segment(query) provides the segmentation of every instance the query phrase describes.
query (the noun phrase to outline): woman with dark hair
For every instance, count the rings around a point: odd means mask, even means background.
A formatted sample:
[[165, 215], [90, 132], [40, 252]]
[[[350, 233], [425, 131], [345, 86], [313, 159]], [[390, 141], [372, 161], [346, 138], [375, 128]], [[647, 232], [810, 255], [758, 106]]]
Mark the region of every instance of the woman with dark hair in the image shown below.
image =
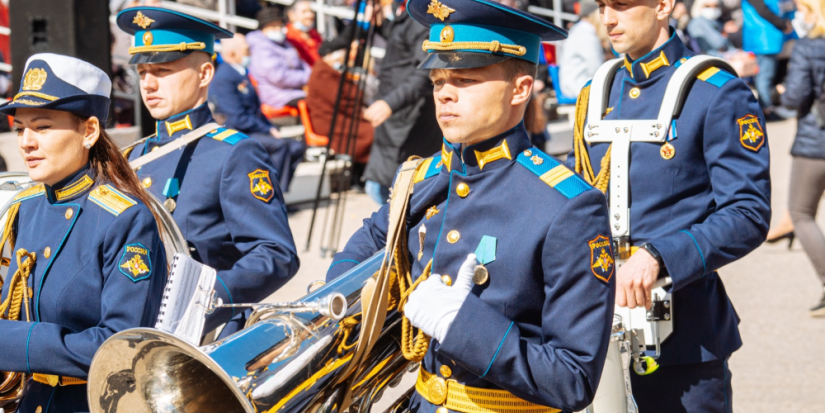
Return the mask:
[[27, 61], [19, 93], [0, 112], [14, 117], [18, 146], [34, 185], [16, 195], [11, 203], [0, 246], [9, 245], [12, 252], [10, 260], [3, 256], [2, 262], [9, 267], [2, 288], [0, 303], [0, 355], [0, 369], [7, 375], [16, 375], [25, 391], [18, 410], [24, 412], [88, 412], [85, 380], [95, 352], [106, 339], [115, 333], [129, 328], [154, 325], [166, 280], [166, 259], [155, 216], [148, 204], [148, 198], [125, 159], [103, 129], [110, 103], [111, 81], [103, 71], [84, 61], [56, 54], [36, 54]]

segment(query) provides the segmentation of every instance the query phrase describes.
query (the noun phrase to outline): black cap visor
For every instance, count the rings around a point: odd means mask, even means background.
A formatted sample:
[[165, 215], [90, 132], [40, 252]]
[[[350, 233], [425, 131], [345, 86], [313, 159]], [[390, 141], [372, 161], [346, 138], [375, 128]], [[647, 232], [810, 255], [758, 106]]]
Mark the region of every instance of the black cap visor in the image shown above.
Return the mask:
[[418, 65], [418, 69], [466, 69], [483, 67], [499, 63], [507, 60], [512, 57], [488, 53], [466, 52], [432, 52]]
[[175, 61], [185, 57], [197, 51], [193, 50], [181, 52], [180, 51], [168, 52], [147, 52], [137, 53], [133, 55], [129, 62], [129, 64], [163, 63]]

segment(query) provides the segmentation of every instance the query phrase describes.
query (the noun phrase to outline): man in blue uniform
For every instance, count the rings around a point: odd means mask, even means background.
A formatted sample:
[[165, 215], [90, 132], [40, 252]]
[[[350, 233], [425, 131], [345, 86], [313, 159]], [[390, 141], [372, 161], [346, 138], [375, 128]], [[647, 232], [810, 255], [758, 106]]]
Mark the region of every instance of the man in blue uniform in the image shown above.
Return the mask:
[[[692, 55], [667, 24], [673, 0], [599, 0], [601, 16], [616, 52], [627, 54], [615, 73], [600, 78], [599, 72], [580, 98], [580, 110], [587, 106], [583, 98], [589, 97], [587, 124], [577, 124], [577, 149], [568, 157], [589, 182], [608, 192], [612, 235], [621, 245], [617, 252], [616, 304], [622, 307], [651, 307], [651, 289], [657, 278], [668, 276], [672, 278], [673, 332], [662, 345], [658, 370], [649, 375], [632, 375], [632, 390], [641, 411], [680, 412], [729, 412], [732, 408], [728, 357], [741, 346], [737, 316], [716, 270], [746, 255], [764, 241], [770, 219], [769, 153], [763, 113], [747, 85], [723, 67], [726, 63]], [[686, 86], [681, 112], [670, 110], [681, 102], [676, 95], [664, 97], [670, 81]], [[681, 81], [688, 68], [695, 71]], [[580, 138], [591, 142], [589, 148]]]
[[[430, 27], [430, 38], [421, 46], [430, 53], [419, 67], [431, 71], [438, 122], [445, 135], [441, 152], [423, 161], [416, 170], [407, 220], [406, 240], [413, 281], [430, 268], [433, 274], [411, 294], [403, 311], [413, 325], [432, 338], [423, 360], [411, 407], [414, 412], [459, 412], [470, 413], [516, 411], [549, 412], [582, 410], [593, 399], [605, 359], [612, 319], [614, 263], [604, 196], [560, 162], [531, 146], [522, 118], [532, 91], [541, 41], [565, 39], [566, 31], [531, 15], [496, 3], [479, 0], [410, 0], [408, 12], [417, 21]], [[386, 246], [390, 206], [385, 205], [371, 216], [336, 256], [326, 278], [333, 279]]]
[[302, 161], [306, 148], [303, 142], [287, 138], [281, 139], [279, 131], [266, 119], [261, 110], [261, 102], [246, 69], [249, 61], [249, 47], [243, 35], [235, 34], [234, 38], [221, 41], [221, 52], [222, 62], [216, 70], [215, 78], [209, 88], [209, 101], [217, 116], [225, 117], [225, 127], [235, 129], [257, 140], [266, 148], [279, 175], [281, 191], [288, 191], [290, 181], [298, 164]]
[[[199, 129], [206, 136], [142, 166], [137, 172], [142, 184], [171, 211], [189, 245], [192, 257], [218, 270], [216, 290], [224, 303], [251, 303], [263, 299], [287, 282], [297, 271], [299, 264], [279, 185], [279, 178], [265, 150], [258, 142], [235, 130], [218, 127], [204, 127], [214, 122], [206, 102], [209, 85], [214, 75], [212, 56], [215, 38], [230, 38], [232, 34], [210, 23], [173, 11], [149, 7], [124, 9], [117, 17], [117, 24], [123, 30], [135, 36], [135, 46], [130, 49], [133, 64], [137, 64], [143, 101], [157, 121], [156, 134], [134, 148], [128, 156], [132, 162]], [[220, 309], [207, 318], [206, 332], [235, 316], [234, 309]]]

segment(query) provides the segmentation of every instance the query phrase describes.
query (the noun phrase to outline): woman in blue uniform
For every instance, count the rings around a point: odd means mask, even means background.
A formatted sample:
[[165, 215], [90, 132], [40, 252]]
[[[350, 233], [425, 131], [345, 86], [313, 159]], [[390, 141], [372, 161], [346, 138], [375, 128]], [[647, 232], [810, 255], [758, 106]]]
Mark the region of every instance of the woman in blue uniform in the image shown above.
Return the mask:
[[0, 108], [0, 113], [14, 116], [18, 147], [32, 180], [39, 183], [16, 195], [12, 202], [2, 236], [2, 243], [11, 247], [12, 255], [1, 260], [9, 266], [2, 288], [0, 304], [0, 371], [24, 373], [26, 388], [18, 412], [88, 412], [85, 380], [95, 352], [106, 339], [115, 333], [129, 328], [154, 325], [166, 278], [166, 258], [159, 236], [156, 218], [147, 204], [147, 197], [125, 159], [103, 129], [110, 103], [111, 82], [105, 73], [89, 63], [63, 55], [37, 54], [28, 59], [19, 92], [12, 101]]

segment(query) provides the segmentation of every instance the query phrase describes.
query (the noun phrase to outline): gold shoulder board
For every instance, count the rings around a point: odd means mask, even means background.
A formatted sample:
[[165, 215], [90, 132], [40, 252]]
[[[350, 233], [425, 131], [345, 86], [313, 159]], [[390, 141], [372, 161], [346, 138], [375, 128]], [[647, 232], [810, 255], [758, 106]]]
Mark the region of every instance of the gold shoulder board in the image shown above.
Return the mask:
[[137, 202], [108, 184], [99, 186], [92, 191], [89, 196], [90, 200], [104, 209], [116, 216], [117, 216], [129, 208], [137, 204]]

